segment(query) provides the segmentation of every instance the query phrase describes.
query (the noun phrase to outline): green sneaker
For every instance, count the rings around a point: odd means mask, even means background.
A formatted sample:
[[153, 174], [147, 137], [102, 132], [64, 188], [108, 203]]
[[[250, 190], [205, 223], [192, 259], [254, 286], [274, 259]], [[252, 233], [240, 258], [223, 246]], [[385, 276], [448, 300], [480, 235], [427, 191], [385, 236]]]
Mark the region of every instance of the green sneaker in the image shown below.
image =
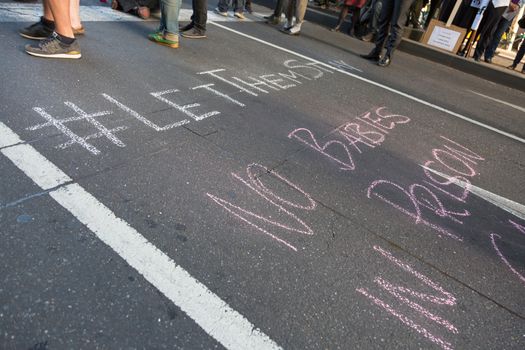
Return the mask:
[[178, 48], [179, 46], [179, 39], [177, 34], [167, 33], [161, 33], [157, 32], [148, 35], [148, 39], [158, 44], [166, 46], [173, 48]]
[[74, 42], [68, 45], [60, 41], [57, 34], [54, 32], [50, 37], [35, 44], [31, 45], [26, 45], [25, 50], [28, 54], [39, 57], [50, 58], [62, 58], [77, 59], [81, 58], [81, 53], [79, 44], [76, 39]]

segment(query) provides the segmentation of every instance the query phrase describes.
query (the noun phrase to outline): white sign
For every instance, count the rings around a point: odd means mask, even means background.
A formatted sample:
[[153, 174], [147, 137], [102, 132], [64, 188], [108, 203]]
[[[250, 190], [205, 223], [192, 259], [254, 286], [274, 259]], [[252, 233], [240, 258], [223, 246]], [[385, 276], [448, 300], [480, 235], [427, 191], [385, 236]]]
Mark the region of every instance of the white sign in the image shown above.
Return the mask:
[[461, 32], [454, 31], [450, 29], [442, 27], [435, 26], [430, 37], [428, 41], [428, 45], [434, 46], [448, 51], [454, 51], [455, 46], [461, 34]]

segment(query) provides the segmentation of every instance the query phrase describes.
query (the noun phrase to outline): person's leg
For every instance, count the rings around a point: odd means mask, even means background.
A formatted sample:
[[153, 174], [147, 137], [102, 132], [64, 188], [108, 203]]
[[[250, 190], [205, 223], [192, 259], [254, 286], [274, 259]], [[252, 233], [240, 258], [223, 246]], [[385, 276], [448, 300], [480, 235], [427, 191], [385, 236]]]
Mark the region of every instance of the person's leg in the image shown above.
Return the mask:
[[353, 7], [352, 10], [352, 21], [349, 29], [348, 30], [348, 34], [353, 37], [354, 36], [356, 35], [356, 30], [359, 20], [360, 9], [356, 7]]
[[84, 33], [84, 29], [81, 23], [80, 12], [80, 0], [70, 0], [70, 15], [71, 25], [73, 29], [73, 31], [75, 35], [82, 34]]
[[232, 0], [232, 6], [234, 10], [234, 16], [240, 19], [244, 19], [245, 18], [243, 14], [244, 13], [245, 1], [246, 0]]
[[70, 38], [74, 38], [70, 17], [70, 0], [47, 0], [49, 5], [50, 10], [53, 16], [55, 24], [55, 32], [60, 35], [64, 37]]
[[512, 21], [510, 21], [502, 17], [501, 18], [495, 31], [493, 35], [492, 39], [485, 52], [485, 60], [487, 60], [491, 61], [494, 56], [498, 46], [504, 33], [505, 33], [512, 23]]
[[195, 28], [202, 32], [203, 34], [206, 32], [207, 14], [207, 0], [194, 0], [192, 1], [193, 13], [193, 17], [194, 15], [193, 21]]
[[[520, 63], [523, 58], [525, 54], [525, 40], [523, 40], [514, 59], [512, 64], [509, 68], [515, 69], [518, 64]], [[524, 67], [521, 71], [525, 70], [525, 65]]]
[[160, 0], [161, 18], [159, 31], [148, 36], [149, 39], [159, 44], [174, 48], [178, 48], [179, 44], [179, 30], [178, 21], [181, 4], [181, 0]]
[[287, 30], [293, 26], [293, 18], [295, 13], [295, 9], [296, 3], [299, 0], [288, 0], [288, 2], [285, 15], [286, 15], [286, 21], [283, 27], [283, 30]]
[[487, 46], [490, 41], [490, 36], [492, 35], [495, 24], [499, 19], [500, 16], [497, 16], [497, 12], [491, 1], [486, 9], [482, 20], [479, 26], [477, 33], [479, 35], [479, 39], [476, 45], [476, 48], [472, 57], [477, 61], [481, 58]]
[[337, 25], [333, 28], [330, 30], [335, 31], [340, 31], [346, 17], [348, 13], [349, 8], [345, 5], [341, 5], [341, 10], [339, 14], [338, 21]]
[[381, 12], [379, 16], [377, 28], [377, 32], [375, 42], [375, 46], [369, 54], [360, 56], [364, 58], [372, 60], [379, 60], [383, 48], [388, 34], [388, 28], [394, 7], [394, 0], [383, 0], [381, 7]]
[[217, 8], [219, 12], [223, 13], [227, 13], [229, 8], [229, 1], [227, 0], [219, 0]]
[[404, 24], [407, 18], [409, 9], [411, 5], [411, 0], [395, 0], [394, 3], [390, 25], [390, 34], [387, 41], [386, 46], [386, 52], [384, 56], [377, 62], [379, 66], [386, 67], [390, 64], [393, 53], [401, 41], [404, 28]]
[[53, 15], [50, 8], [47, 0], [43, 0], [43, 14], [38, 22], [34, 23], [27, 27], [20, 29], [19, 33], [22, 37], [35, 40], [43, 40], [51, 36], [55, 29], [55, 25]]
[[55, 30], [51, 36], [35, 45], [26, 45], [25, 49], [27, 53], [34, 56], [52, 58], [81, 58], [80, 46], [74, 37], [73, 30], [71, 26], [70, 15], [70, 0], [46, 0], [55, 22]]

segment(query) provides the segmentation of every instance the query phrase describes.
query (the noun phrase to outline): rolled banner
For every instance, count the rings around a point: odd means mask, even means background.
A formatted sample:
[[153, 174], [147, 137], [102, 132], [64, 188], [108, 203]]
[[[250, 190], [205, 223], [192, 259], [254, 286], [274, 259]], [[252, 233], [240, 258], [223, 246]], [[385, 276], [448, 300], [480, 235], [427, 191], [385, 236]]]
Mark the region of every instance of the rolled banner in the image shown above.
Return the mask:
[[478, 9], [478, 11], [474, 20], [471, 26], [471, 30], [476, 31], [479, 27], [479, 25], [483, 17], [485, 11], [490, 1], [491, 0], [473, 0], [471, 3], [471, 7], [479, 8]]

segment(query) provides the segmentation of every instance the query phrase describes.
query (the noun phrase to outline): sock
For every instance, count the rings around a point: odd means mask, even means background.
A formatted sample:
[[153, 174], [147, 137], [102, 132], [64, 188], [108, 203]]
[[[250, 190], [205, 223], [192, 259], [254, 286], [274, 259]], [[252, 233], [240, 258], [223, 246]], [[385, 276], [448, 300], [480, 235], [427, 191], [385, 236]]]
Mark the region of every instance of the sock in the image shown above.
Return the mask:
[[54, 21], [46, 19], [43, 15], [41, 18], [41, 21], [44, 25], [45, 26], [52, 30], [54, 30], [55, 26]]
[[56, 32], [58, 40], [64, 44], [69, 45], [71, 45], [75, 40], [74, 36], [73, 38], [72, 38], [64, 36]]

